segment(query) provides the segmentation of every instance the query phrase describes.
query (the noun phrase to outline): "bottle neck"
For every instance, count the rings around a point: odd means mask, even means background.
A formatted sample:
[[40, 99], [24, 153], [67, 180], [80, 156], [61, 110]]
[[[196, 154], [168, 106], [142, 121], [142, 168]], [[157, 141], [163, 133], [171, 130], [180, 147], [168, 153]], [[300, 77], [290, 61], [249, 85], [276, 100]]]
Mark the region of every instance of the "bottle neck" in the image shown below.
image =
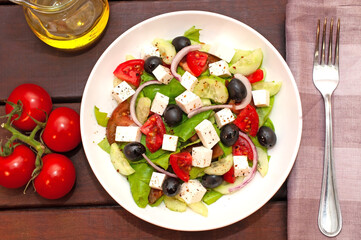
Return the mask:
[[58, 13], [63, 11], [67, 9], [73, 5], [74, 3], [78, 1], [79, 0], [68, 0], [57, 5], [58, 4], [50, 5], [38, 4], [28, 0], [8, 0], [16, 4], [21, 5], [25, 7], [30, 8], [36, 11], [44, 13]]

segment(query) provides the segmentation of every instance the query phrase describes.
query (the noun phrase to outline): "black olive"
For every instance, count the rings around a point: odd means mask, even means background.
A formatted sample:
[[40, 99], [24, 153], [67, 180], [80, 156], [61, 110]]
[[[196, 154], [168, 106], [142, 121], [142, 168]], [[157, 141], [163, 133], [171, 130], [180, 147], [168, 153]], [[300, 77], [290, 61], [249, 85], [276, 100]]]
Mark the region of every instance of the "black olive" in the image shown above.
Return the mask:
[[155, 69], [157, 66], [162, 64], [162, 59], [160, 57], [154, 56], [150, 56], [152, 57], [148, 57], [145, 61], [144, 65], [144, 69], [147, 73], [152, 74], [152, 73]]
[[191, 45], [191, 41], [186, 37], [182, 36], [179, 36], [175, 38], [172, 41], [172, 43], [175, 48], [177, 52], [181, 50], [183, 48], [187, 46], [190, 46]]
[[133, 143], [129, 143], [124, 147], [123, 152], [124, 154], [127, 159], [133, 161], [137, 161], [143, 158], [142, 155], [142, 154], [146, 152], [146, 149], [141, 143], [137, 142], [131, 142]]
[[220, 139], [223, 144], [229, 147], [230, 146], [232, 146], [237, 140], [239, 136], [239, 130], [237, 126], [232, 123], [225, 125], [221, 130], [220, 135]]
[[233, 100], [237, 103], [241, 102], [247, 95], [247, 90], [245, 86], [239, 79], [235, 78], [233, 78], [229, 83], [227, 87], [229, 95], [229, 98]]
[[269, 148], [273, 147], [276, 143], [277, 139], [276, 135], [272, 129], [268, 127], [264, 126], [262, 126], [259, 130], [257, 134], [257, 136], [259, 143], [263, 146], [267, 148]]
[[168, 126], [173, 127], [177, 125], [182, 121], [182, 117], [183, 113], [179, 106], [178, 106], [174, 104], [169, 104], [165, 110], [163, 114], [164, 119]]
[[223, 177], [218, 175], [207, 175], [207, 174], [202, 177], [201, 184], [206, 188], [214, 188], [220, 185], [223, 181]]
[[167, 178], [166, 178], [162, 185], [162, 189], [164, 194], [167, 196], [172, 197], [178, 194], [181, 185], [179, 180], [175, 178], [171, 177]]

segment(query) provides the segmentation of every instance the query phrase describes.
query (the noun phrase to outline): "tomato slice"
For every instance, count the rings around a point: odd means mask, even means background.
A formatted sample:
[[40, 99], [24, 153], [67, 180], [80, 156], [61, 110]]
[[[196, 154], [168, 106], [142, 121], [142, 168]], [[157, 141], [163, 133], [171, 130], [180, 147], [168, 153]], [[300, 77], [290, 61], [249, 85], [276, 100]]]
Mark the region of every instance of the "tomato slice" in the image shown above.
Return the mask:
[[264, 76], [264, 73], [262, 69], [257, 69], [256, 71], [248, 76], [247, 75], [247, 79], [248, 79], [250, 83], [253, 83], [263, 80]]
[[162, 146], [163, 138], [163, 136], [166, 132], [165, 126], [163, 121], [161, 117], [157, 114], [153, 114], [144, 124], [140, 129], [142, 133], [146, 135], [146, 145], [150, 152], [154, 153], [156, 151]]
[[253, 152], [251, 146], [247, 140], [244, 137], [240, 136], [236, 142], [232, 147], [232, 154], [235, 156], [241, 156], [246, 155], [249, 160], [253, 160]]
[[134, 60], [129, 60], [120, 64], [115, 70], [113, 73], [116, 77], [133, 85], [137, 87], [139, 86], [140, 81], [144, 68], [144, 60], [140, 59], [132, 59]]
[[247, 105], [239, 114], [234, 122], [235, 125], [241, 130], [246, 133], [247, 133], [252, 136], [256, 136], [258, 130], [259, 124], [259, 118], [255, 108], [250, 105]]
[[186, 57], [187, 64], [193, 74], [197, 77], [203, 73], [207, 68], [208, 58], [208, 54], [203, 52], [197, 51], [191, 51], [193, 52], [189, 52]]
[[170, 157], [170, 163], [174, 172], [179, 178], [185, 182], [188, 182], [190, 177], [189, 174], [190, 169], [191, 171], [192, 161], [192, 157], [190, 153], [188, 152], [180, 152], [182, 153], [171, 154]]
[[231, 183], [234, 183], [236, 179], [236, 178], [234, 174], [234, 166], [232, 166], [230, 170], [226, 173], [223, 176], [224, 181]]

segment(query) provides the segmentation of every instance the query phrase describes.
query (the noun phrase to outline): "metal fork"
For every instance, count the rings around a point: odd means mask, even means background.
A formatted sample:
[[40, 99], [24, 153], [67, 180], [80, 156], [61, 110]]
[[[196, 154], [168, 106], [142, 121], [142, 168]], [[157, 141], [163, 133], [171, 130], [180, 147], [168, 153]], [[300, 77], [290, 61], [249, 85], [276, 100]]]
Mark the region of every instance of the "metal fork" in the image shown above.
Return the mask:
[[318, 22], [316, 37], [316, 45], [314, 55], [313, 82], [323, 97], [325, 108], [325, 125], [326, 129], [325, 140], [323, 175], [320, 201], [318, 219], [318, 225], [321, 232], [328, 237], [333, 237], [339, 234], [342, 228], [342, 219], [334, 173], [333, 146], [332, 119], [332, 107], [331, 102], [332, 94], [338, 85], [339, 81], [339, 48], [340, 26], [340, 18], [337, 22], [336, 41], [334, 53], [332, 48], [333, 38], [333, 27], [334, 25], [333, 18], [331, 18], [328, 51], [326, 55], [326, 31], [327, 19], [325, 18], [323, 26], [322, 39], [321, 54], [319, 54], [320, 21], [319, 19]]

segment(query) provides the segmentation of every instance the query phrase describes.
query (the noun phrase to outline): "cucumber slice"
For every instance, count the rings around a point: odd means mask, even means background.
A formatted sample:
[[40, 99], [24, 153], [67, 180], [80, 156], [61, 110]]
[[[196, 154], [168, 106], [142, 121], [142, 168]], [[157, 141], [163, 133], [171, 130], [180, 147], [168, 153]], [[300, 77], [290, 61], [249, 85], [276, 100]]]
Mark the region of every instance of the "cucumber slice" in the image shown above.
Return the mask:
[[259, 48], [254, 50], [249, 54], [240, 59], [236, 62], [231, 65], [229, 69], [232, 74], [236, 74], [239, 73], [246, 76], [249, 75], [257, 70], [260, 66], [262, 62], [263, 58], [263, 54], [261, 48]]
[[229, 171], [233, 165], [233, 158], [232, 154], [230, 154], [225, 157], [220, 159], [220, 160], [214, 162], [213, 161], [209, 167], [205, 168], [204, 172], [207, 174], [212, 175], [222, 175]]
[[136, 108], [136, 115], [138, 119], [139, 122], [143, 124], [147, 119], [150, 112], [151, 106], [151, 99], [147, 97], [143, 97], [139, 98]]
[[212, 105], [211, 101], [209, 100], [211, 99], [205, 98], [201, 98], [202, 104], [204, 106], [208, 106]]
[[159, 52], [162, 59], [164, 63], [170, 65], [173, 59], [176, 54], [176, 50], [172, 43], [163, 39], [156, 38], [152, 43], [153, 45], [159, 49]]
[[110, 147], [110, 158], [113, 165], [116, 170], [121, 174], [127, 176], [133, 174], [135, 171], [130, 165], [128, 161], [120, 150], [117, 144], [116, 143], [112, 143]]
[[201, 98], [207, 98], [213, 100], [214, 102], [221, 103], [226, 103], [228, 99], [228, 91], [224, 83], [224, 79], [214, 76], [203, 76], [205, 77], [200, 77], [199, 80], [195, 86], [193, 92]]
[[180, 201], [175, 198], [172, 197], [164, 196], [164, 202], [166, 207], [171, 210], [177, 212], [185, 212], [187, 208], [187, 204], [184, 202]]
[[208, 215], [208, 209], [206, 205], [202, 202], [198, 202], [194, 203], [188, 204], [188, 207], [195, 212], [205, 217], [209, 216]]
[[229, 189], [231, 188], [239, 185], [243, 182], [244, 178], [243, 176], [239, 176], [241, 177], [237, 177], [235, 182], [233, 183], [229, 183], [225, 181], [223, 181], [223, 183], [217, 187], [213, 189], [213, 190], [222, 194], [230, 194]]
[[262, 177], [266, 176], [269, 167], [268, 156], [267, 152], [263, 149], [259, 147], [256, 147], [257, 152], [258, 156], [258, 160], [257, 169], [259, 173], [260, 173]]
[[252, 84], [252, 90], [259, 90], [264, 89], [270, 92], [270, 96], [272, 96], [276, 95], [279, 91], [282, 85], [282, 82], [280, 81], [278, 82], [257, 82]]
[[245, 50], [237, 49], [236, 48], [235, 53], [229, 64], [232, 65], [241, 59], [248, 55], [253, 51], [249, 50]]

